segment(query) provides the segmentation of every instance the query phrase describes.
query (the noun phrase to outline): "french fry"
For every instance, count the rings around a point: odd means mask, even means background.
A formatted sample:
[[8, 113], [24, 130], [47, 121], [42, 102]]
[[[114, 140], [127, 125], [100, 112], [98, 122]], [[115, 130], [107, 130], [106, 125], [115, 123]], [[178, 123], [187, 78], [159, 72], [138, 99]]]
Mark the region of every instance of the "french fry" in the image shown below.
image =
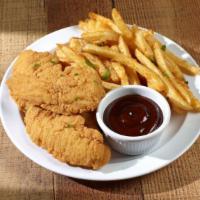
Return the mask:
[[194, 108], [195, 113], [196, 112], [200, 112], [200, 102], [197, 98], [193, 96], [192, 101], [192, 105]]
[[179, 80], [180, 84], [184, 85], [182, 86], [186, 88], [184, 89], [188, 91], [186, 92], [190, 95], [191, 99], [191, 104], [193, 108], [193, 111], [198, 112], [200, 112], [200, 102], [193, 94], [190, 90], [188, 85], [184, 82]]
[[[66, 45], [57, 45], [56, 54], [59, 60], [67, 64], [74, 65], [89, 66], [95, 69], [101, 78], [103, 87], [107, 90], [111, 90], [121, 86], [119, 85], [136, 84], [141, 84], [138, 75], [144, 77], [147, 82], [147, 86], [152, 88], [163, 94], [169, 101], [172, 108], [176, 113], [183, 114], [189, 111], [200, 112], [200, 102], [193, 94], [189, 88], [183, 74], [195, 75], [200, 74], [200, 68], [194, 66], [170, 52], [158, 39], [154, 37], [154, 32], [151, 30], [144, 30], [135, 25], [131, 27], [127, 26], [119, 12], [115, 9], [112, 10], [112, 20], [94, 13], [89, 13], [89, 19], [79, 22], [79, 26], [83, 31], [82, 38], [72, 38]], [[135, 56], [138, 60], [134, 59]]]
[[120, 36], [119, 39], [118, 47], [119, 47], [120, 52], [126, 56], [131, 57], [131, 54], [127, 45], [124, 40], [122, 36]]
[[88, 53], [82, 53], [83, 56], [90, 61], [90, 64], [91, 62], [94, 66], [94, 67], [97, 71], [103, 80], [111, 79], [110, 78], [110, 74], [107, 73], [109, 73], [107, 68], [104, 65], [100, 59], [96, 56], [92, 54]]
[[130, 84], [135, 85], [139, 85], [140, 83], [140, 81], [136, 72], [134, 72], [136, 71], [131, 68], [125, 66], [125, 70], [128, 76], [128, 80]]
[[126, 74], [125, 70], [123, 66], [117, 62], [111, 62], [112, 67], [113, 67], [117, 74], [120, 79], [121, 85], [128, 85], [129, 84], [127, 75]]
[[112, 8], [112, 17], [114, 22], [121, 32], [122, 35], [126, 41], [132, 51], [136, 48], [135, 47], [134, 39], [133, 35], [131, 31], [125, 23], [122, 17], [118, 11], [116, 11], [118, 10], [114, 8], [113, 10]]
[[154, 52], [155, 56], [158, 66], [162, 72], [164, 76], [165, 76], [171, 81], [174, 86], [179, 92], [187, 102], [190, 106], [191, 102], [191, 97], [189, 93], [188, 95], [188, 91], [183, 87], [183, 85], [176, 81], [175, 77], [174, 76], [171, 72], [167, 66], [165, 61], [164, 58], [162, 51], [160, 48], [160, 47], [156, 42], [154, 45]]
[[[181, 71], [186, 74], [191, 75], [195, 75], [200, 74], [200, 68], [198, 66], [194, 66], [190, 64], [186, 61], [180, 58], [168, 50], [165, 50], [165, 53], [169, 59], [170, 57], [172, 61], [173, 60], [176, 65], [178, 65]], [[161, 48], [162, 46], [162, 45], [153, 35], [148, 32], [145, 36], [146, 39], [150, 45], [151, 46], [153, 47], [156, 42]]]
[[[63, 56], [64, 54], [65, 56], [66, 61], [70, 62], [71, 63], [76, 63], [80, 65], [80, 66], [84, 66], [88, 67], [88, 66], [85, 59], [83, 59], [85, 58], [81, 56], [76, 53], [71, 49], [68, 46], [64, 45], [57, 44], [57, 47], [56, 52], [60, 51], [59, 52], [59, 54], [61, 50]], [[64, 57], [60, 58], [58, 52], [57, 54], [58, 57], [62, 62], [63, 58]]]
[[183, 72], [189, 75], [195, 75], [200, 74], [200, 68], [198, 66], [194, 66], [190, 64], [186, 61], [178, 57], [169, 51], [166, 51], [166, 55], [170, 57], [180, 68]]
[[103, 31], [111, 31], [112, 29], [105, 24], [100, 21], [99, 21], [92, 19], [88, 19], [84, 21], [79, 21], [79, 28], [84, 31], [87, 32]]
[[85, 32], [82, 34], [82, 38], [88, 42], [100, 44], [98, 43], [103, 43], [107, 42], [105, 43], [113, 42], [117, 43], [118, 41], [119, 35], [117, 33], [109, 31], [110, 32], [102, 31], [97, 31], [99, 32], [95, 31], [97, 32]]
[[178, 81], [180, 85], [181, 84], [183, 88], [184, 86], [185, 90], [190, 97], [191, 101], [191, 105], [193, 108], [193, 110], [191, 111], [198, 112], [200, 111], [200, 101], [194, 96], [189, 87], [187, 83], [186, 85], [186, 82], [181, 80], [177, 80], [177, 83]]
[[130, 29], [133, 35], [134, 37], [137, 30], [138, 32], [139, 27], [138, 26], [134, 24], [134, 25], [131, 26]]
[[175, 113], [183, 115], [186, 114], [186, 111], [181, 109], [181, 108], [176, 106], [175, 104], [171, 103], [172, 109]]
[[70, 61], [66, 56], [66, 55], [62, 50], [60, 46], [57, 46], [56, 51], [55, 53], [59, 60], [60, 61], [66, 63], [70, 63]]
[[185, 80], [184, 76], [178, 65], [176, 65], [176, 63], [169, 57], [164, 53], [164, 57], [167, 65], [168, 67], [175, 77], [181, 80]]
[[110, 73], [110, 79], [109, 80], [115, 83], [120, 83], [120, 79], [118, 75], [112, 65], [111, 61], [106, 60], [105, 62], [104, 60], [104, 64], [109, 71]]
[[135, 43], [138, 49], [144, 53], [149, 59], [154, 60], [154, 54], [150, 46], [146, 41], [143, 34], [144, 32], [143, 30], [137, 29], [139, 30], [135, 31]]
[[[136, 71], [125, 66], [126, 73], [128, 74], [128, 79], [131, 85], [132, 84], [140, 84], [140, 81], [136, 72], [134, 72]], [[125, 42], [123, 38], [123, 37], [120, 36], [119, 39], [119, 44], [118, 44], [120, 52], [126, 56], [131, 57], [131, 54], [128, 48], [128, 47]]]
[[[141, 63], [157, 74], [158, 74], [161, 79], [163, 79], [163, 77], [162, 73], [153, 62], [140, 51], [137, 49], [135, 51], [135, 55], [136, 57], [140, 62]], [[167, 90], [166, 86], [165, 88], [165, 92]]]
[[163, 91], [164, 95], [166, 95], [169, 99], [175, 105], [181, 109], [183, 110], [190, 111], [192, 110], [192, 107], [186, 103], [182, 96], [181, 96], [171, 83], [171, 81], [165, 76], [162, 73], [154, 63], [148, 58], [138, 50], [136, 48], [135, 54], [137, 58], [142, 64], [146, 66], [157, 74], [160, 78], [165, 84], [165, 90]]
[[122, 85], [120, 85], [113, 83], [102, 81], [102, 85], [105, 89], [110, 90], [115, 89], [120, 87]]
[[111, 29], [117, 33], [121, 34], [121, 32], [117, 26], [115, 25], [111, 19], [105, 17], [92, 12], [90, 12], [89, 15], [90, 18], [95, 20], [98, 21], [103, 22], [101, 23], [105, 24], [111, 28]]
[[110, 48], [115, 51], [118, 52], [119, 52], [119, 47], [116, 45], [112, 45]]
[[91, 32], [89, 31], [94, 30], [94, 28], [96, 21], [94, 20], [88, 19], [84, 21], [79, 21], [79, 28], [82, 30], [86, 32]]
[[153, 62], [138, 49], [135, 50], [135, 55], [136, 57], [140, 62], [141, 63], [146, 66], [150, 69], [156, 73], [160, 76], [162, 76], [162, 73], [161, 72]]
[[71, 38], [68, 44], [71, 49], [78, 53], [79, 51], [80, 53], [82, 48], [86, 43], [86, 41], [82, 40], [84, 39], [76, 38]]
[[160, 92], [162, 92], [165, 88], [165, 86], [163, 82], [159, 77], [159, 76], [144, 66], [138, 63], [135, 59], [131, 58], [128, 57], [114, 51], [113, 50], [102, 47], [100, 47], [96, 45], [90, 44], [88, 44], [83, 47], [83, 51], [91, 53], [108, 58], [109, 58], [118, 62], [122, 64], [123, 65], [125, 65], [131, 69], [135, 70], [137, 72], [142, 76], [146, 78], [148, 86]]
[[145, 39], [152, 49], [154, 48], [154, 44], [157, 42], [161, 47], [163, 45], [159, 42], [161, 41], [159, 41], [154, 37], [154, 33], [151, 31], [145, 31], [144, 34]]
[[95, 25], [95, 31], [111, 31], [113, 30], [109, 27], [110, 26], [106, 24], [101, 22], [102, 21], [96, 20], [96, 25], [95, 23], [96, 27]]

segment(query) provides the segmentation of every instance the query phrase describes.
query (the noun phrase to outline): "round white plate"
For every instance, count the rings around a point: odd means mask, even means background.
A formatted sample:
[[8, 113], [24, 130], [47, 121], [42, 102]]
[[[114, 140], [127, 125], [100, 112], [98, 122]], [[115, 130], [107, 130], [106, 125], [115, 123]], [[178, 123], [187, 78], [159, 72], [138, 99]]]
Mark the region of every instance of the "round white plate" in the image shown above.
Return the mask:
[[[96, 171], [70, 166], [57, 160], [44, 150], [33, 143], [32, 142], [26, 132], [24, 124], [22, 120], [18, 109], [15, 103], [10, 96], [6, 85], [6, 81], [11, 73], [14, 60], [5, 74], [1, 84], [0, 93], [0, 116], [6, 132], [10, 139], [20, 151], [33, 161], [46, 168], [57, 173], [71, 177], [82, 179], [104, 181], [126, 179], [141, 176], [157, 170], [167, 165], [179, 157], [187, 150], [188, 150], [198, 137], [200, 132], [200, 113], [189, 113], [184, 116], [173, 114], [169, 125], [166, 129], [159, 143], [156, 147], [154, 151], [145, 155], [135, 157], [122, 155], [112, 151], [112, 157], [109, 163], [102, 168]], [[27, 49], [31, 49], [37, 51], [53, 51], [55, 48], [57, 43], [66, 43], [71, 37], [80, 36], [80, 31], [77, 26], [73, 26], [59, 30], [47, 35], [30, 45]], [[158, 40], [159, 38], [168, 48], [179, 56], [187, 60], [195, 65], [196, 63], [193, 59], [187, 52], [174, 42], [167, 38], [157, 33]], [[200, 76], [192, 77], [186, 76], [190, 87], [196, 96], [200, 98]]]

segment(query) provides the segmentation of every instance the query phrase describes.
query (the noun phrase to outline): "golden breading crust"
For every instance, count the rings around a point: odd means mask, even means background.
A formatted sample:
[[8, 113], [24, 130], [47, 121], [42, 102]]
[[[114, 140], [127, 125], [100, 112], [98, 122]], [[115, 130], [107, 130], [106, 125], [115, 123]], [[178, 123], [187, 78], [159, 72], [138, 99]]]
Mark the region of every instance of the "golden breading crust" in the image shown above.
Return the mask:
[[11, 95], [16, 101], [21, 110], [26, 109], [27, 105], [36, 105], [56, 113], [65, 114], [67, 115], [81, 113], [87, 111], [91, 111], [95, 110], [100, 100], [104, 96], [105, 92], [102, 86], [101, 81], [96, 71], [89, 67], [73, 66], [69, 66], [63, 69], [62, 65], [58, 63], [57, 58], [53, 55], [47, 52], [43, 53], [34, 52], [29, 50], [21, 53], [13, 68], [13, 72], [10, 79], [7, 82]]
[[71, 165], [81, 166], [88, 168], [97, 169], [101, 167], [107, 163], [110, 159], [111, 154], [110, 150], [103, 142], [103, 138], [100, 132], [94, 129], [88, 128], [84, 126], [85, 121], [83, 117], [79, 115], [71, 116], [59, 115], [42, 109], [34, 106], [29, 108], [26, 113], [24, 120], [26, 125], [27, 132], [28, 132], [33, 142], [47, 150], [56, 158]]

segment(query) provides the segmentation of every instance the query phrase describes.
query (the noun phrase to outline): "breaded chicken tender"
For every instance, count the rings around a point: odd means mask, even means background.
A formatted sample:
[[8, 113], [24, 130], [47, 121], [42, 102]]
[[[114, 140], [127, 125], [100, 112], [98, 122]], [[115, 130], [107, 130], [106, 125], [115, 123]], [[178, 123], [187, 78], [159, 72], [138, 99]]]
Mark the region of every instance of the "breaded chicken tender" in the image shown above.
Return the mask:
[[100, 132], [94, 129], [88, 128], [84, 126], [85, 121], [83, 117], [79, 115], [74, 116], [70, 116], [60, 115], [42, 109], [31, 105], [28, 109], [25, 115], [24, 121], [25, 121], [27, 131], [29, 134], [31, 139], [38, 145], [42, 147], [52, 154], [56, 158], [71, 165], [74, 165], [88, 168], [97, 169], [101, 167], [107, 163], [110, 159], [111, 154], [110, 150], [103, 142], [103, 137]]
[[7, 82], [11, 95], [15, 100], [21, 110], [24, 110], [31, 105], [39, 106], [45, 109], [53, 112], [67, 115], [80, 113], [95, 110], [100, 100], [104, 96], [105, 92], [102, 86], [101, 81], [96, 71], [90, 67], [84, 67], [75, 65], [66, 67], [64, 68], [58, 61], [57, 57], [47, 52], [41, 53], [28, 50], [21, 53], [14, 66], [12, 74], [10, 78]]

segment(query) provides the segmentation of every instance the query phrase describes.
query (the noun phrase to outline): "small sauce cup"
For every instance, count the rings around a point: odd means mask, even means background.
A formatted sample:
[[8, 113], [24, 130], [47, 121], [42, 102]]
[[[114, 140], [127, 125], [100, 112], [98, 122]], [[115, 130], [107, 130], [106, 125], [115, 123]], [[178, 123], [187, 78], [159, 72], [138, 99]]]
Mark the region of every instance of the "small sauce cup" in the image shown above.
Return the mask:
[[[144, 86], [136, 85], [130, 85], [126, 86], [123, 86], [114, 90], [110, 91], [101, 101], [98, 107], [96, 115], [97, 121], [100, 127], [104, 133], [107, 140], [113, 149], [121, 153], [129, 155], [139, 155], [151, 151], [158, 142], [163, 131], [169, 123], [171, 115], [170, 107], [165, 97], [156, 91], [150, 88]], [[126, 95], [130, 95], [135, 94], [143, 96], [148, 98], [155, 102], [160, 108], [162, 112], [163, 116], [163, 120], [160, 126], [155, 130], [145, 135], [139, 136], [130, 136], [120, 135], [119, 133], [115, 132], [108, 127], [105, 123], [103, 119], [105, 110], [109, 104], [113, 102], [114, 100]]]

